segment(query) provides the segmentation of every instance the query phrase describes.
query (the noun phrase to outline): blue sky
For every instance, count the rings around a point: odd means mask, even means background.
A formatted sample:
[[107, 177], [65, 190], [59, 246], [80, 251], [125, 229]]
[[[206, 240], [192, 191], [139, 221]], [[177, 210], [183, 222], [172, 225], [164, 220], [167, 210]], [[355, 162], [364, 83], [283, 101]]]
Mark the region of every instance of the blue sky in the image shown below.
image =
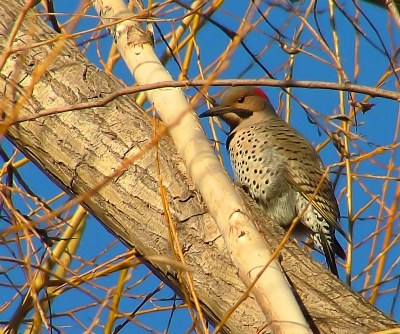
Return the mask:
[[[360, 37], [359, 55], [359, 75], [355, 79], [355, 37], [354, 28], [336, 11], [336, 24], [340, 41], [342, 64], [350, 80], [359, 84], [375, 86], [378, 79], [388, 67], [388, 59], [365, 39]], [[358, 128], [351, 131], [361, 137], [353, 142], [351, 152], [357, 155], [370, 151], [377, 147], [392, 144], [395, 140], [399, 110], [398, 102], [375, 98], [368, 101], [376, 105], [366, 114], [358, 114]], [[245, 37], [245, 42], [255, 55], [267, 47], [267, 51], [260, 58], [261, 63], [278, 79], [283, 79], [288, 67], [284, 65], [288, 57], [271, 36], [276, 35], [268, 24], [261, 22]], [[99, 254], [96, 265], [126, 251], [123, 245], [116, 243], [103, 254], [104, 249], [116, 240], [104, 229], [98, 221], [91, 217], [88, 221], [78, 254], [82, 259], [91, 259]], [[299, 54], [293, 69], [293, 78], [297, 80], [315, 80], [337, 82], [337, 73], [330, 64], [324, 64], [307, 54]], [[339, 110], [338, 93], [334, 91], [301, 89], [294, 89], [292, 94], [325, 116], [337, 114]], [[229, 40], [219, 29], [210, 26], [199, 33], [196, 40], [201, 50], [200, 60], [204, 68], [210, 63], [227, 47]], [[220, 77], [232, 79], [240, 77], [249, 79], [268, 78], [262, 69], [253, 62], [240, 46], [234, 53], [226, 70]], [[397, 27], [392, 24], [392, 32], [388, 32], [388, 21], [387, 12], [373, 5], [361, 3], [366, 16], [371, 19], [389, 53], [393, 55], [393, 45], [400, 45], [400, 35]], [[31, 189], [45, 199], [49, 199], [61, 191], [33, 165], [29, 164], [19, 171], [30, 183]], [[290, 123], [315, 145], [324, 141], [326, 136], [307, 120], [306, 114], [298, 104], [292, 101]], [[218, 22], [235, 31], [247, 7], [247, 2], [227, 1], [213, 18]], [[375, 194], [382, 198], [384, 184], [382, 180], [363, 178], [362, 183], [368, 189], [369, 194], [358, 182], [354, 182], [354, 212], [363, 207]], [[386, 175], [387, 171], [382, 165], [387, 164], [391, 154], [397, 170], [390, 176], [399, 177], [399, 153], [391, 151], [381, 155], [373, 162], [365, 161], [353, 167], [358, 174]], [[376, 228], [376, 219], [381, 206], [374, 202], [355, 224], [354, 241], [358, 243], [368, 236]], [[130, 297], [122, 300], [121, 308], [125, 311], [132, 311], [140, 302], [140, 296], [149, 292], [161, 283], [154, 276], [150, 276], [142, 283], [128, 291]], [[58, 312], [94, 301], [82, 291], [71, 290], [62, 297], [55, 300], [53, 305], [54, 311]], [[299, 26], [299, 19], [289, 18], [284, 8], [274, 7], [268, 18], [277, 29], [286, 24], [283, 34], [290, 38]], [[377, 254], [370, 255], [371, 242], [366, 242], [355, 250], [353, 273], [359, 274]], [[330, 62], [329, 58], [310, 32], [306, 30], [300, 35], [300, 42], [306, 45], [305, 50]], [[317, 5], [320, 12], [318, 18], [321, 30], [328, 43], [332, 48], [332, 33], [326, 2]], [[171, 333], [183, 333], [190, 327], [191, 321], [185, 311], [177, 311], [173, 318]], [[273, 105], [285, 118], [285, 95], [280, 88], [265, 87]], [[141, 320], [162, 332], [166, 327], [170, 312], [160, 312], [155, 315], [142, 316]], [[341, 176], [337, 185], [337, 193], [342, 215], [342, 224], [347, 229], [347, 207], [345, 195], [339, 192], [345, 185], [345, 177]], [[330, 142], [320, 153], [325, 165], [338, 162], [340, 157]], [[55, 0], [56, 12], [72, 13], [80, 1], [59, 1]], [[376, 32], [365, 19], [361, 18], [359, 23], [368, 37], [382, 49]], [[134, 82], [121, 60], [113, 72], [128, 85]], [[385, 313], [390, 311], [395, 293], [391, 292], [379, 298], [377, 304]], [[83, 322], [89, 324], [96, 315], [98, 308], [94, 307], [78, 313]], [[76, 321], [63, 316], [53, 322], [58, 325], [72, 325], [62, 329], [67, 333], [72, 333]], [[133, 284], [149, 271], [141, 265], [132, 271], [129, 284]], [[386, 270], [399, 258], [400, 248], [398, 243], [388, 254]], [[87, 57], [101, 68], [96, 49], [96, 44], [92, 42], [86, 53]], [[115, 274], [94, 282], [100, 286], [114, 286], [118, 278]], [[386, 199], [388, 206], [393, 201], [397, 184], [393, 181], [388, 184]], [[0, 306], [15, 294], [15, 290], [4, 287], [0, 297]], [[101, 41], [101, 55], [106, 58], [112, 41], [109, 36]], [[397, 91], [394, 79], [391, 75], [380, 88]], [[100, 300], [106, 296], [107, 290], [86, 285]], [[78, 26], [79, 31], [98, 24], [94, 19], [85, 19]], [[189, 71], [189, 77], [193, 78], [200, 73], [194, 58]], [[27, 203], [17, 197], [15, 203], [23, 213], [28, 213]], [[14, 281], [20, 281], [18, 268], [13, 266], [8, 275]], [[172, 61], [166, 67], [176, 79], [179, 68]], [[164, 288], [156, 297], [161, 298], [173, 298], [173, 292]], [[0, 244], [0, 257], [11, 257], [11, 250]], [[0, 315], [0, 320], [5, 321], [15, 308], [11, 307]], [[164, 33], [169, 31], [174, 23], [169, 22], [159, 24]], [[352, 285], [355, 290], [362, 289], [365, 275]], [[384, 285], [385, 289], [397, 289], [398, 279]], [[351, 16], [355, 11], [351, 3], [345, 3], [344, 7]], [[10, 154], [14, 148], [4, 139], [3, 148]], [[157, 42], [156, 51], [160, 56], [165, 49], [165, 45]], [[400, 266], [398, 262], [390, 277], [400, 276]], [[399, 218], [396, 219], [392, 238], [399, 233]], [[398, 301], [393, 317], [400, 321], [400, 309]], [[332, 128], [322, 116], [316, 118], [328, 129]], [[146, 329], [131, 325], [137, 333], [149, 333]], [[224, 151], [225, 166], [231, 172], [229, 160]], [[0, 284], [6, 284], [7, 278], [0, 274]], [[104, 311], [100, 316], [103, 323], [109, 312]], [[195, 92], [192, 88], [184, 92], [191, 97]], [[211, 88], [209, 93], [216, 94], [221, 88]], [[156, 305], [168, 305], [168, 301], [159, 301]], [[66, 201], [65, 197], [56, 203], [55, 207]], [[3, 268], [10, 268], [10, 263], [3, 262]], [[309, 21], [315, 28], [315, 23], [310, 15]], [[173, 12], [167, 17], [177, 17], [177, 13]], [[81, 259], [77, 258], [76, 265], [82, 264]], [[383, 213], [382, 225], [387, 221]], [[357, 100], [362, 100], [363, 96], [357, 95]], [[90, 36], [83, 36], [80, 40], [85, 40]], [[206, 133], [210, 135], [205, 121]], [[204, 110], [205, 106], [201, 105], [199, 109]], [[99, 327], [95, 332], [101, 333]], [[260, 7], [265, 10], [266, 4]], [[382, 243], [382, 235], [378, 240]], [[255, 20], [260, 16], [255, 14]]]

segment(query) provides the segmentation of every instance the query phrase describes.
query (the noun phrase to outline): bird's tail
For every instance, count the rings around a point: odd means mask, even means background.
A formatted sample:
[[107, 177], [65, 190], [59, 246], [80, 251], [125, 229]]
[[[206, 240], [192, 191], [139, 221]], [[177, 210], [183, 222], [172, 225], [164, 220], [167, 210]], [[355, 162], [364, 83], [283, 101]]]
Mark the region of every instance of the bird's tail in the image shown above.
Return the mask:
[[331, 235], [331, 238], [328, 239], [327, 237], [328, 236], [323, 233], [319, 233], [321, 247], [324, 254], [326, 258], [327, 265], [330, 270], [335, 276], [339, 277], [335, 258], [336, 255], [340, 257], [341, 259], [346, 260], [346, 256], [345, 252], [342, 247], [337, 240], [333, 232]]

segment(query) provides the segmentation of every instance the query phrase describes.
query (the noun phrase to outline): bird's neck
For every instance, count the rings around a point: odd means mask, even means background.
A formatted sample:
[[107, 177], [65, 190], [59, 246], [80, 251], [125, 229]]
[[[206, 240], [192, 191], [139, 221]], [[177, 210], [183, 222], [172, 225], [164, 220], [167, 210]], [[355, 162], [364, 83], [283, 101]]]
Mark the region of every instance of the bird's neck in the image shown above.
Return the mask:
[[272, 110], [258, 111], [253, 113], [251, 117], [245, 119], [241, 119], [239, 123], [233, 128], [231, 126], [231, 132], [234, 128], [237, 131], [241, 129], [246, 128], [254, 124], [260, 123], [263, 122], [267, 122], [270, 120], [274, 120], [278, 118], [280, 118], [276, 113], [274, 109], [270, 109]]

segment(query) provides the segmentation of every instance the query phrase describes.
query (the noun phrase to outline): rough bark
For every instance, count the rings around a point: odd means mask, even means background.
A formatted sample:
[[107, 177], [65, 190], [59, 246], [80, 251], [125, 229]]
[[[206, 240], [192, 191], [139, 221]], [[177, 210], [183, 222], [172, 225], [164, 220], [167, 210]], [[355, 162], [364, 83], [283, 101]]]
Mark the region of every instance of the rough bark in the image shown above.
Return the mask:
[[[140, 151], [152, 138], [151, 122], [129, 96], [123, 96], [103, 107], [86, 109], [64, 113], [14, 125], [9, 128], [7, 135], [10, 140], [50, 177], [70, 194], [81, 194], [91, 189], [102, 179], [118, 167], [124, 158]], [[211, 320], [218, 321], [229, 307], [237, 300], [244, 289], [229, 258], [216, 227], [203, 204], [171, 142], [165, 138], [159, 145], [161, 171], [173, 217], [177, 226], [188, 264], [194, 268], [193, 274], [197, 292], [206, 313]], [[130, 168], [85, 202], [86, 207], [121, 241], [137, 250], [145, 258], [151, 255], [169, 255], [168, 235], [159, 190], [155, 159], [155, 152], [152, 148], [134, 162]], [[281, 255], [281, 263], [300, 300], [309, 321], [315, 332], [326, 333], [366, 333], [394, 327], [395, 323], [336, 279], [292, 243], [288, 243]], [[118, 84], [92, 64], [68, 41], [63, 50], [54, 61], [47, 66], [46, 73], [35, 86], [32, 96], [25, 105], [19, 116], [30, 115], [49, 108], [97, 100], [118, 89]], [[8, 112], [20, 95], [20, 91], [29, 85], [33, 72], [52, 50], [55, 45], [49, 44], [16, 52], [10, 55], [0, 74], [0, 96], [9, 98], [11, 103], [2, 107]], [[225, 332], [240, 333], [254, 333], [266, 324], [266, 320], [254, 299], [250, 296], [232, 316], [225, 327]], [[39, 18], [28, 14], [12, 46], [28, 46], [53, 37], [50, 30]], [[22, 5], [22, 0], [0, 2], [0, 48], [3, 55], [7, 39]], [[179, 293], [179, 286], [174, 268], [167, 265], [147, 262], [152, 270]], [[277, 227], [263, 223], [265, 236], [270, 244], [275, 245], [282, 236], [281, 230]], [[249, 204], [256, 220], [260, 222], [269, 222], [254, 205]]]

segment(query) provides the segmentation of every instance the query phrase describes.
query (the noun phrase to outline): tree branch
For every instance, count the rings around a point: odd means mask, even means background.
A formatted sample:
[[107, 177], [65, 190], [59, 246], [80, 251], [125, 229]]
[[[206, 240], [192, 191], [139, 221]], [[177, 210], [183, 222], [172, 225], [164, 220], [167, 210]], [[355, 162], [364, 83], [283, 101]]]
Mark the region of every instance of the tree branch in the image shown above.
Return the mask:
[[[122, 96], [103, 107], [73, 111], [11, 126], [7, 133], [8, 138], [51, 178], [71, 194], [80, 195], [93, 188], [116, 168], [126, 158], [141, 151], [144, 146], [153, 139], [150, 121], [128, 96]], [[161, 171], [170, 207], [181, 241], [185, 243], [185, 259], [193, 269], [195, 288], [207, 317], [216, 324], [246, 289], [238, 278], [236, 267], [230, 261], [227, 250], [211, 217], [206, 211], [195, 187], [174, 148], [166, 138], [160, 141], [159, 155]], [[135, 248], [145, 259], [152, 255], [167, 255], [171, 253], [159, 189], [154, 150], [147, 150], [130, 168], [83, 203], [113, 234], [126, 244]], [[292, 243], [288, 243], [281, 253], [282, 260], [281, 264], [289, 281], [294, 288], [299, 302], [310, 326], [315, 332], [326, 333], [364, 333], [393, 327], [397, 325], [341, 283]], [[119, 88], [113, 80], [87, 61], [71, 43], [67, 41], [53, 63], [48, 64], [45, 74], [34, 87], [29, 103], [24, 103], [20, 115], [33, 115], [42, 110], [57, 106], [74, 104], [97, 99], [103, 94], [109, 94]], [[53, 43], [45, 44], [33, 50], [28, 50], [13, 57], [8, 57], [0, 74], [0, 89], [4, 111], [10, 116], [29, 85], [39, 63], [54, 51]], [[224, 328], [225, 333], [254, 333], [265, 326], [265, 318], [253, 297], [249, 297], [228, 320]], [[51, 36], [49, 28], [37, 17], [29, 13], [18, 32], [14, 45], [31, 45]], [[254, 221], [258, 222], [268, 243], [274, 248], [282, 237], [280, 228], [269, 224], [268, 218], [246, 198], [247, 210]], [[22, 6], [22, 0], [0, 2], [1, 31], [10, 31]], [[165, 263], [148, 261], [147, 265], [160, 277], [179, 293], [180, 289], [175, 268]], [[0, 37], [0, 51], [5, 54], [6, 34], [2, 33]]]

